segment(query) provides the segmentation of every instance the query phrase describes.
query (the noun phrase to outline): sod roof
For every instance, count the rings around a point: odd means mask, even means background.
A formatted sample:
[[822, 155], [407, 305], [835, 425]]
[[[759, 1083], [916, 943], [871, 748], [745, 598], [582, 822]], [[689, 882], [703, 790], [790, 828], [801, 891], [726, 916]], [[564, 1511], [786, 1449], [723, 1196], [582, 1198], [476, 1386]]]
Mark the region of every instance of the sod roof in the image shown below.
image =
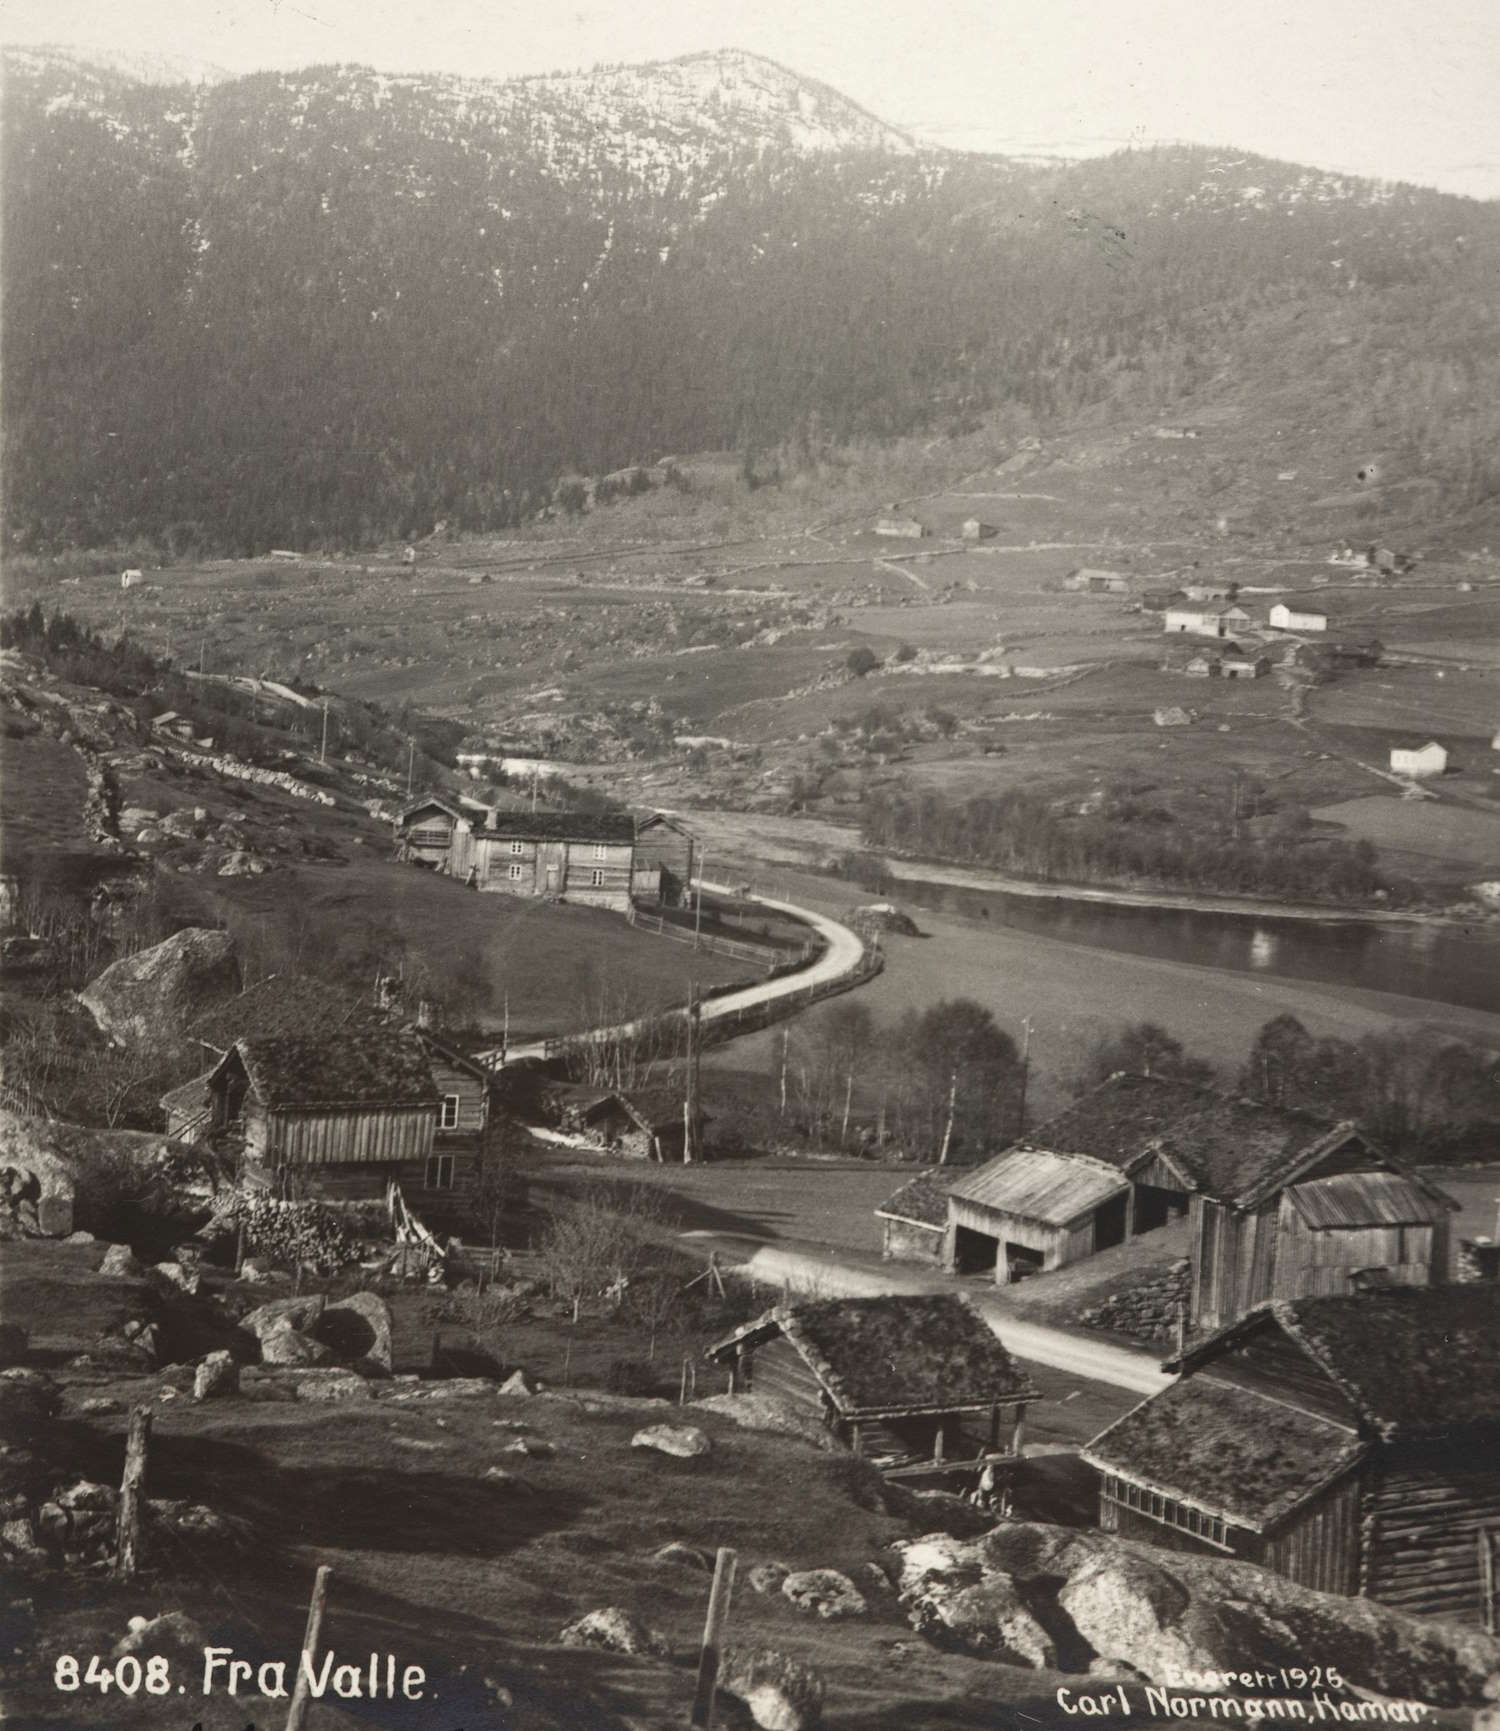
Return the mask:
[[1034, 1399], [1038, 1393], [986, 1322], [959, 1293], [819, 1301], [779, 1306], [709, 1349], [709, 1357], [728, 1356], [739, 1342], [757, 1343], [781, 1334], [803, 1358], [842, 1416], [853, 1417], [985, 1408], [991, 1403]]
[[1386, 1163], [1350, 1122], [1334, 1124], [1311, 1113], [1273, 1107], [1262, 1102], [1207, 1095], [1195, 1109], [1178, 1117], [1156, 1140], [1161, 1152], [1191, 1179], [1197, 1189], [1220, 1200], [1247, 1206], [1273, 1194], [1282, 1182], [1354, 1139], [1370, 1151], [1373, 1163]]
[[620, 845], [633, 842], [635, 835], [635, 820], [629, 813], [607, 812], [540, 812], [499, 810], [491, 813], [481, 833], [489, 837], [524, 840], [551, 840], [555, 839], [610, 843]]
[[1162, 1077], [1119, 1072], [1022, 1137], [1014, 1146], [1060, 1154], [1082, 1154], [1124, 1169], [1135, 1163], [1144, 1150], [1181, 1119], [1202, 1108], [1216, 1097], [1207, 1089]]
[[266, 1108], [277, 1111], [297, 1107], [388, 1109], [438, 1105], [438, 1093], [421, 1039], [408, 1030], [382, 1029], [317, 1037], [278, 1037], [237, 1041], [232, 1053], [244, 1066], [254, 1093]]
[[1348, 1398], [1367, 1429], [1386, 1440], [1491, 1432], [1500, 1448], [1500, 1287], [1488, 1281], [1436, 1287], [1391, 1286], [1351, 1295], [1283, 1301], [1264, 1306], [1202, 1343], [1180, 1361], [1184, 1370], [1209, 1369], [1214, 1358], [1257, 1329], [1279, 1327]]
[[1238, 1386], [1217, 1381], [1207, 1371], [1186, 1377], [1145, 1401], [1088, 1444], [1082, 1455], [1094, 1467], [1259, 1532], [1272, 1527], [1356, 1463], [1368, 1449], [1367, 1442], [1350, 1429]]
[[310, 1028], [326, 1034], [353, 1024], [380, 1022], [380, 1013], [365, 998], [307, 975], [272, 975], [209, 1010], [188, 1028], [189, 1037], [222, 1053], [240, 1039], [303, 1035]]
[[940, 1180], [933, 1172], [924, 1172], [901, 1187], [875, 1210], [876, 1216], [939, 1229], [946, 1227], [948, 1186], [951, 1180]]

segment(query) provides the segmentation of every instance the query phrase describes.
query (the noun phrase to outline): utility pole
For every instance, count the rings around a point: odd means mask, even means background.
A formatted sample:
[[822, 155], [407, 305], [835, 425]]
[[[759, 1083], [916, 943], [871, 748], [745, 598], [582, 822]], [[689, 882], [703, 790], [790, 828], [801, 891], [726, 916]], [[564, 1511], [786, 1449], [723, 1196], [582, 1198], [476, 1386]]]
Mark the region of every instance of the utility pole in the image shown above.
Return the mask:
[[1029, 1052], [1032, 1030], [1032, 1018], [1028, 1015], [1022, 1019], [1023, 1039], [1021, 1055], [1021, 1064], [1018, 1134], [1024, 1133], [1026, 1120], [1026, 1104], [1029, 1076]]
[[957, 1073], [956, 1068], [951, 1072], [946, 1122], [937, 1164], [946, 1166], [954, 1123], [956, 1104], [956, 1089]]
[[322, 737], [320, 749], [320, 763], [326, 764], [326, 754], [328, 727], [328, 703], [325, 697], [322, 708]]
[[531, 793], [531, 811], [535, 812], [538, 800], [539, 766], [534, 765], [533, 769]]
[[699, 855], [697, 890], [695, 899], [694, 944], [695, 949], [700, 948], [701, 921], [704, 865], [706, 861], [706, 853]]
[[205, 665], [205, 639], [200, 636], [200, 647], [199, 672], [201, 678], [203, 674]]
[[505, 991], [503, 1005], [503, 1021], [501, 1051], [501, 1065], [504, 1066], [508, 1050], [509, 1032], [509, 1015], [508, 990]]
[[684, 1105], [684, 1163], [691, 1163], [699, 1157], [699, 1055], [701, 1047], [701, 1011], [698, 982], [694, 978], [690, 983], [690, 993], [687, 1014], [687, 1034], [686, 1083]]
[[411, 797], [414, 762], [414, 738], [409, 738], [408, 743], [409, 747], [408, 766], [406, 786], [406, 796], [409, 802]]
[[787, 1079], [789, 1040], [789, 1030], [783, 1026], [781, 1046], [780, 1085], [780, 1116], [785, 1119], [787, 1104]]

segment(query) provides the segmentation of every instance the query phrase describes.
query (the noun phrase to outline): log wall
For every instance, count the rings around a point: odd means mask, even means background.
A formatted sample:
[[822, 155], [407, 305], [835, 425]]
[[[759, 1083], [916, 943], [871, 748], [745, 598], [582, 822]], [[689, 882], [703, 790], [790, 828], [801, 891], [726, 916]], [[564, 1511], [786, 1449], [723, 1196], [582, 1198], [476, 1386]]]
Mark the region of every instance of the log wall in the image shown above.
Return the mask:
[[1368, 1481], [1362, 1513], [1362, 1564], [1360, 1590], [1369, 1597], [1413, 1614], [1478, 1624], [1482, 1615], [1477, 1537], [1482, 1527], [1500, 1528], [1500, 1439], [1491, 1438], [1488, 1444], [1438, 1451], [1388, 1450]]

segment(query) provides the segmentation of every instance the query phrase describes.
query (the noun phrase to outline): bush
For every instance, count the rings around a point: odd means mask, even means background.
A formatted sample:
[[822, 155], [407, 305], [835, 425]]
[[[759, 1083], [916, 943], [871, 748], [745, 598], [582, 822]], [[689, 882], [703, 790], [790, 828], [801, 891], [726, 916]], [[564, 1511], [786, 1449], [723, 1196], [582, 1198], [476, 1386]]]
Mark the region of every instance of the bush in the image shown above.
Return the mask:
[[850, 651], [846, 661], [846, 666], [849, 672], [857, 678], [863, 678], [875, 669], [879, 664], [878, 658], [867, 645], [860, 645]]
[[901, 664], [909, 663], [915, 659], [917, 652], [914, 646], [908, 642], [902, 642], [895, 651], [893, 658], [896, 663]]

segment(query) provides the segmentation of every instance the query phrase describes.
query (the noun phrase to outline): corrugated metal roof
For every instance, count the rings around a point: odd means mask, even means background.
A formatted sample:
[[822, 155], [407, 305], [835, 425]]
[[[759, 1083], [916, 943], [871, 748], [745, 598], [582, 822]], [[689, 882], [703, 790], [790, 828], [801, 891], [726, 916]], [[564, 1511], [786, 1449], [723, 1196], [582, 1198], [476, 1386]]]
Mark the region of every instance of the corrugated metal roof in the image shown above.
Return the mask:
[[1309, 1227], [1316, 1229], [1432, 1224], [1447, 1218], [1447, 1206], [1398, 1173], [1376, 1171], [1340, 1174], [1290, 1186], [1287, 1195]]
[[1118, 1172], [1094, 1161], [1044, 1151], [1023, 1149], [998, 1157], [952, 1187], [949, 1195], [976, 1205], [1061, 1227], [1130, 1187]]

